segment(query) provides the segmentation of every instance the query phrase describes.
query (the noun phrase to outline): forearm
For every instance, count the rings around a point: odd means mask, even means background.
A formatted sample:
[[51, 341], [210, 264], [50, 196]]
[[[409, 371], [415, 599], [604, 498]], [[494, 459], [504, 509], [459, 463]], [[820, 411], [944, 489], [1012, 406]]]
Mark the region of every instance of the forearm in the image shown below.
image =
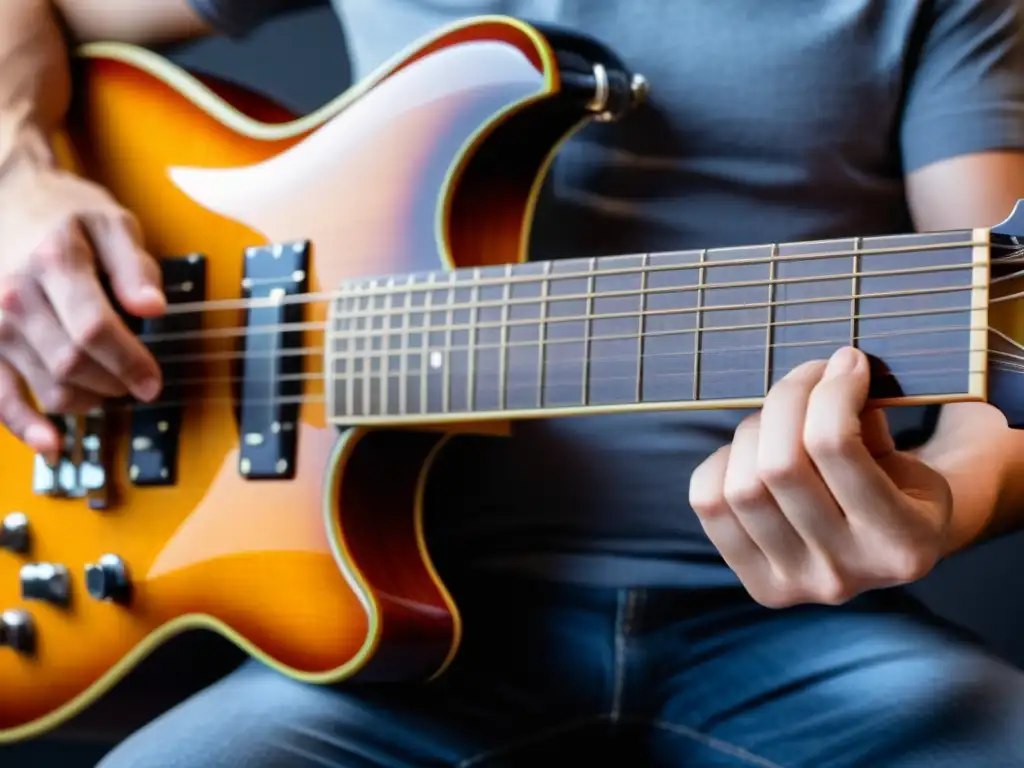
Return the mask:
[[0, 2], [0, 178], [13, 172], [26, 153], [34, 155], [33, 159], [39, 161], [48, 150], [37, 139], [58, 125], [66, 111], [70, 95], [70, 79], [66, 47], [56, 13], [47, 0], [25, 0], [18, 2]]
[[4, 0], [0, 0], [0, 209], [10, 206], [4, 195], [20, 195], [17, 179], [53, 162], [49, 139], [64, 120], [71, 97], [69, 46], [88, 40], [109, 39], [142, 44], [197, 36], [209, 30], [186, 0]]
[[71, 87], [68, 59], [68, 45], [101, 39], [147, 44], [198, 36], [210, 30], [185, 0], [4, 0], [0, 5], [0, 163], [10, 158], [14, 146], [20, 146], [27, 133], [46, 135], [62, 121], [69, 104]]
[[953, 516], [945, 554], [951, 554], [968, 546], [1024, 527], [1024, 431], [1009, 430], [1003, 417], [992, 407], [977, 402], [944, 406], [933, 437], [914, 453], [947, 477], [953, 496]]

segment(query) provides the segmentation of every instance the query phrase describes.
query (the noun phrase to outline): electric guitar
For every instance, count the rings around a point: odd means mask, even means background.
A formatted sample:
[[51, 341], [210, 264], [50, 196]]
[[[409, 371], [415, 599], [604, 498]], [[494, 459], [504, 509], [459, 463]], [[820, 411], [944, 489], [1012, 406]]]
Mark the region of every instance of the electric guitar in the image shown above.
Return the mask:
[[423, 680], [442, 674], [460, 647], [460, 613], [432, 565], [421, 527], [421, 494], [433, 461], [448, 440], [462, 433], [504, 434], [513, 420], [634, 411], [754, 407], [787, 370], [852, 342], [876, 363], [872, 397], [881, 405], [989, 401], [1018, 424], [1024, 399], [1017, 396], [1024, 329], [1016, 301], [1024, 207], [989, 229], [526, 263], [531, 217], [546, 169], [563, 141], [591, 121], [621, 119], [643, 98], [646, 84], [601, 43], [500, 17], [478, 17], [440, 29], [316, 112], [301, 119], [239, 87], [189, 74], [153, 53], [123, 44], [92, 44], [79, 51], [77, 101], [54, 145], [66, 167], [103, 185], [140, 217], [150, 251], [160, 256], [169, 311], [135, 328], [163, 366], [166, 389], [156, 403], [111, 402], [102, 412], [55, 418], [65, 438], [62, 457], [50, 465], [6, 432], [0, 436], [4, 481], [0, 534], [0, 743], [37, 736], [86, 708], [167, 638], [192, 628], [214, 629], [263, 662], [302, 681]]

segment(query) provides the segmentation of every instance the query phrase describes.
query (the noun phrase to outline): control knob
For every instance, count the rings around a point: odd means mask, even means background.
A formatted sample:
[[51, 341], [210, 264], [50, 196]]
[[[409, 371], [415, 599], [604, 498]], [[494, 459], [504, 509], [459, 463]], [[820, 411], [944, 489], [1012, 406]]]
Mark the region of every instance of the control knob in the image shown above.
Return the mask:
[[117, 555], [108, 554], [101, 557], [97, 563], [87, 565], [85, 571], [86, 588], [89, 594], [97, 600], [123, 603], [129, 600], [131, 592], [131, 585], [126, 565]]
[[24, 565], [21, 570], [22, 599], [43, 601], [62, 606], [68, 603], [70, 595], [70, 580], [68, 570], [64, 565], [48, 563], [34, 563]]
[[6, 516], [0, 524], [0, 548], [14, 553], [27, 553], [30, 545], [29, 524], [27, 516], [19, 511]]
[[35, 628], [30, 615], [26, 612], [18, 610], [8, 610], [0, 614], [0, 646], [8, 647], [22, 654], [30, 654], [34, 651], [35, 643]]

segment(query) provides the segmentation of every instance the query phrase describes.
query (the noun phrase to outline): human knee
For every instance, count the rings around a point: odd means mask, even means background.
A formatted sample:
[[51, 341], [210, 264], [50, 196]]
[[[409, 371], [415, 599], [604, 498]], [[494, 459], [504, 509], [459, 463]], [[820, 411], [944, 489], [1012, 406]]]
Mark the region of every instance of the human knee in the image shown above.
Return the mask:
[[[872, 738], [865, 742], [862, 731], [848, 747], [853, 751], [867, 750], [866, 761], [898, 768], [973, 766], [1024, 764], [1024, 733], [1019, 729], [1024, 717], [1024, 673], [980, 652], [953, 652], [947, 654], [894, 663], [861, 683], [871, 685], [874, 690], [861, 690], [860, 713], [868, 722], [878, 724], [872, 731]], [[853, 690], [846, 695], [857, 695]]]
[[96, 768], [194, 768], [198, 766], [265, 768], [336, 765], [345, 768], [334, 748], [325, 740], [313, 739], [296, 750], [293, 743], [300, 735], [321, 730], [331, 708], [331, 694], [328, 689], [300, 684], [252, 662], [197, 694], [133, 734], [107, 755]]

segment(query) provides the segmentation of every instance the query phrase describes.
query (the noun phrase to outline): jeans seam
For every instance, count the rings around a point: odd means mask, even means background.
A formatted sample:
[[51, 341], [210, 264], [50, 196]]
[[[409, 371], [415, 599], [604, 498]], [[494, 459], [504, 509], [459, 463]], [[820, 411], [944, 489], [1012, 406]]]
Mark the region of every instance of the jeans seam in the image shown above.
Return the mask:
[[613, 669], [613, 685], [612, 698], [609, 716], [612, 722], [616, 722], [621, 716], [622, 702], [625, 685], [626, 665], [626, 650], [627, 636], [631, 628], [632, 613], [636, 597], [634, 591], [627, 589], [619, 589], [617, 595], [617, 602], [613, 641], [614, 662]]
[[558, 725], [532, 732], [528, 735], [499, 746], [484, 751], [462, 760], [454, 765], [454, 768], [469, 768], [482, 765], [483, 761], [510, 753], [528, 746], [535, 746], [572, 731], [602, 722], [607, 721], [608, 716], [604, 714], [598, 714], [569, 720]]
[[761, 768], [785, 768], [777, 763], [730, 742], [705, 733], [691, 727], [656, 719], [636, 718], [629, 718], [629, 722], [640, 725], [648, 725], [691, 740], [723, 754], [733, 757], [749, 765]]

